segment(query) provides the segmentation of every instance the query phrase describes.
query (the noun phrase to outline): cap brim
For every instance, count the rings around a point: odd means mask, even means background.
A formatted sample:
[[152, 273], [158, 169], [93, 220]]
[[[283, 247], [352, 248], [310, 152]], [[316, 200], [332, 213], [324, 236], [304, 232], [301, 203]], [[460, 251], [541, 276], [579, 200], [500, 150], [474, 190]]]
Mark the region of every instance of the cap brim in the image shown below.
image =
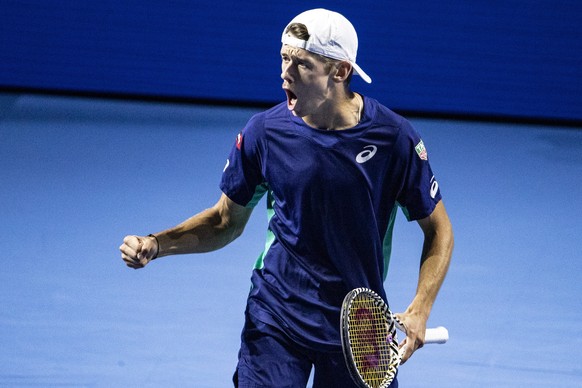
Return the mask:
[[353, 62], [351, 62], [355, 74], [359, 75], [366, 83], [372, 83], [372, 81], [370, 77], [355, 63]]

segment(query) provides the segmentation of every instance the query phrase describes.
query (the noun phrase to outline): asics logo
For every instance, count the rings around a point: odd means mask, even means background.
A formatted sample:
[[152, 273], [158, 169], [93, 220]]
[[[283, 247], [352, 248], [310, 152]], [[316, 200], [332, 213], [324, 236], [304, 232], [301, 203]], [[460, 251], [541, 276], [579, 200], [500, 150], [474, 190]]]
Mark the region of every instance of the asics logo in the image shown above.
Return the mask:
[[439, 187], [438, 183], [433, 175], [430, 182], [431, 182], [430, 193], [431, 198], [435, 198], [438, 191]]
[[359, 153], [356, 157], [356, 162], [361, 164], [369, 160], [375, 155], [377, 151], [377, 147], [373, 145], [369, 145], [365, 146], [363, 151]]

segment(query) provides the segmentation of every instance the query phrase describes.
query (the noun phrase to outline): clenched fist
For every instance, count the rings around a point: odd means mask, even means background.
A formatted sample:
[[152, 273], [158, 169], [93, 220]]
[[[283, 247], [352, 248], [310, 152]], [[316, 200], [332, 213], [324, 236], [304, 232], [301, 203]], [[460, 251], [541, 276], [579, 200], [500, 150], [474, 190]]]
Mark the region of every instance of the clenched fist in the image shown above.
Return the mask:
[[128, 267], [136, 269], [145, 267], [148, 263], [156, 258], [159, 252], [159, 246], [157, 240], [154, 236], [141, 236], [129, 235], [124, 238], [123, 243], [120, 247], [121, 257]]

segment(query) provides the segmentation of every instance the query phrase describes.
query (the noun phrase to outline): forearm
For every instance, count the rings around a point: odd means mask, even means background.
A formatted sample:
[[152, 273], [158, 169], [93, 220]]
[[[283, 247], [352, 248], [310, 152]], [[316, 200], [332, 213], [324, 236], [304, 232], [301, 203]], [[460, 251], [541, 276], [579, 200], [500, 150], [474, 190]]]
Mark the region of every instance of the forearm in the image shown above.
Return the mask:
[[212, 208], [204, 211], [194, 216], [174, 227], [155, 234], [159, 245], [157, 257], [180, 254], [201, 253], [219, 249], [233, 240], [229, 236], [228, 230], [224, 227]]
[[406, 328], [407, 336], [401, 345], [406, 344], [406, 349], [402, 357], [402, 363], [405, 363], [415, 350], [422, 346], [427, 321], [438, 293], [445, 278], [450, 263], [453, 247], [453, 236], [452, 227], [441, 201], [430, 216], [418, 221], [424, 233], [424, 241], [417, 288], [415, 296], [405, 312], [399, 316]]
[[420, 314], [425, 320], [427, 319], [448, 271], [452, 253], [453, 245], [453, 241], [452, 232], [440, 236], [436, 234], [425, 241], [422, 255], [417, 288], [415, 296], [408, 309], [410, 313]]
[[124, 239], [120, 249], [122, 259], [128, 267], [135, 269], [143, 268], [155, 258], [170, 255], [207, 252], [218, 249], [228, 244], [241, 234], [253, 210], [237, 204], [222, 194], [216, 205], [190, 218], [177, 226], [164, 231], [147, 236], [128, 235]]
[[159, 249], [157, 257], [180, 254], [201, 253], [219, 249], [230, 243], [241, 234], [250, 216], [251, 210], [237, 205], [223, 195], [217, 204], [211, 208], [207, 209], [176, 226], [154, 235], [158, 241]]
[[410, 312], [421, 315], [425, 320], [427, 319], [448, 271], [453, 249], [454, 241], [452, 227], [445, 210], [441, 201], [437, 206], [432, 216], [428, 219], [420, 223], [424, 233], [424, 242], [421, 259], [417, 289], [413, 300], [409, 307]]

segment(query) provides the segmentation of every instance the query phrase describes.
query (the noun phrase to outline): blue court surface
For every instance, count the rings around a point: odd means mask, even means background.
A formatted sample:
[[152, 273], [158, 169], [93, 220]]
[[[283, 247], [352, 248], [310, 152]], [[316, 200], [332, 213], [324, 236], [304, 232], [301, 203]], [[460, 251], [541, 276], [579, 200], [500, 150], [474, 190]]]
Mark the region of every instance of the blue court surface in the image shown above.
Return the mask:
[[[254, 109], [0, 93], [0, 387], [228, 387], [235, 366], [251, 269], [263, 246], [266, 227], [265, 203], [259, 204], [243, 236], [225, 249], [207, 254], [163, 258], [140, 271], [131, 270], [121, 261], [118, 249], [125, 234], [146, 234], [170, 227], [216, 202], [219, 196], [218, 182], [230, 147]], [[456, 243], [451, 269], [432, 312], [430, 326], [446, 325], [451, 333], [447, 345], [427, 345], [400, 369], [400, 387], [582, 387], [582, 129], [409, 118], [423, 137], [455, 229]], [[386, 288], [394, 311], [403, 311], [415, 291], [421, 240], [420, 229], [400, 215], [395, 231], [395, 246]]]

